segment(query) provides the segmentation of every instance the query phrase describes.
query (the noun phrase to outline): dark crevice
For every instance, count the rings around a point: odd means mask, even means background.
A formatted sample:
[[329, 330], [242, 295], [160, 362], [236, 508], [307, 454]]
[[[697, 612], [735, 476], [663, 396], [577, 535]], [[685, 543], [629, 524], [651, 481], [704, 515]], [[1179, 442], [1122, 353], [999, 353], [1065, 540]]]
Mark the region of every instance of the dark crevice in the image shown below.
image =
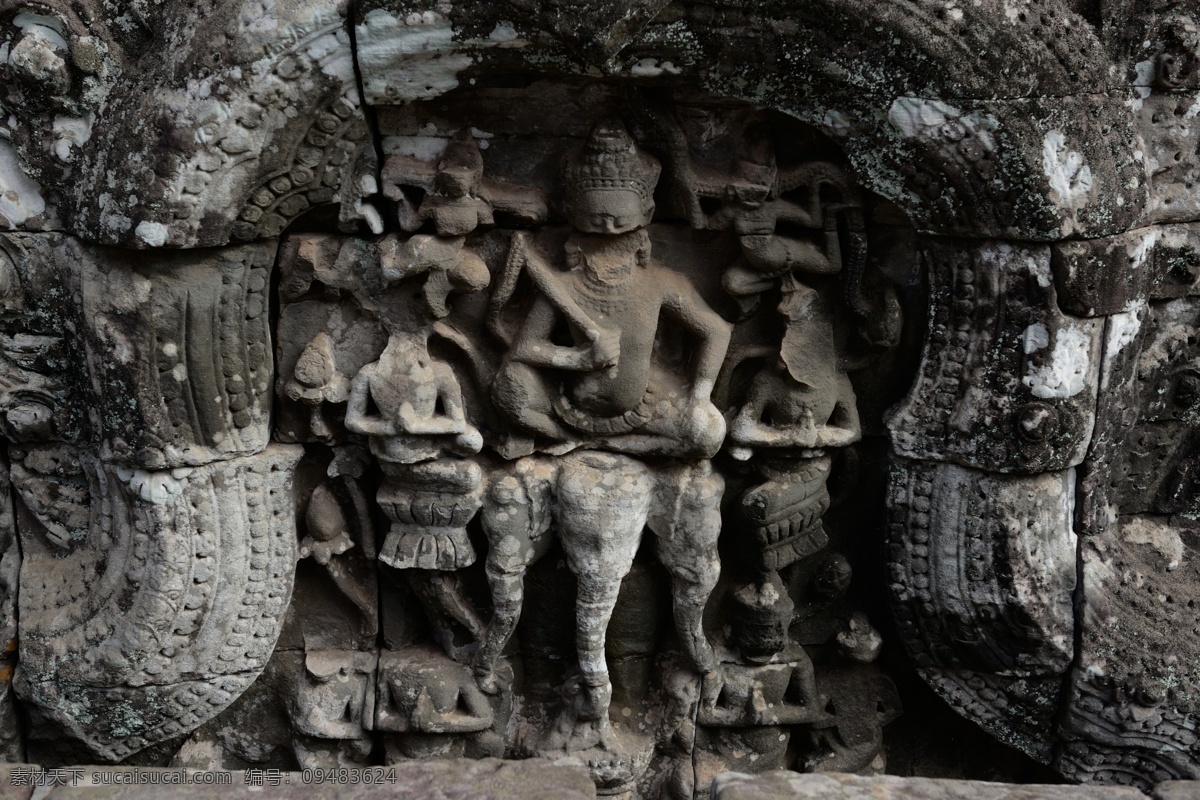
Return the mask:
[[[18, 530], [17, 495], [12, 476], [12, 442], [0, 439], [3, 451], [0, 455], [0, 468], [3, 472], [4, 492], [0, 497], [0, 501], [8, 504], [8, 511], [11, 527], [7, 533], [13, 538], [9, 546], [16, 555], [18, 578], [15, 584], [6, 588], [11, 602], [12, 621], [17, 647], [6, 660], [14, 672], [19, 665], [20, 655], [19, 642], [20, 620], [20, 585], [19, 574], [24, 555]], [[12, 684], [12, 676], [10, 675], [7, 688], [9, 698], [18, 721], [16, 727], [16, 746], [22, 758], [27, 758], [26, 742], [29, 729], [28, 713], [24, 707], [22, 698], [18, 696]], [[0, 530], [0, 543], [4, 538], [4, 532]], [[0, 642], [0, 646], [7, 647], [9, 642]], [[0, 558], [7, 554], [0, 550]]]
[[[1085, 603], [1084, 590], [1084, 542], [1089, 534], [1084, 531], [1085, 526], [1081, 521], [1081, 510], [1086, 502], [1078, 467], [1072, 468], [1075, 479], [1071, 488], [1073, 507], [1068, 521], [1076, 537], [1075, 585], [1072, 593], [1073, 639], [1072, 659], [1063, 677], [1059, 697], [1058, 709], [1054, 722], [1052, 758], [1051, 767], [1059, 762], [1064, 744], [1061, 736], [1065, 715], [1069, 713], [1073, 681], [1077, 672], [1081, 667], [1083, 644]], [[1109, 323], [1106, 319], [1101, 332], [1099, 383], [1104, 386], [1107, 371], [1111, 369], [1109, 361]], [[1092, 444], [1098, 434], [1098, 429], [1102, 416], [1101, 395], [1097, 392], [1093, 412], [1094, 419], [1088, 452], [1085, 456], [1085, 461], [1092, 457]]]
[[384, 161], [384, 154], [381, 129], [379, 124], [377, 110], [367, 102], [364, 80], [360, 63], [355, 20], [358, 18], [359, 0], [349, 0], [347, 8], [346, 23], [351, 52], [355, 82], [362, 114], [373, 144], [375, 156], [375, 176], [377, 191], [382, 192], [382, 168]]
[[[346, 23], [351, 52], [355, 82], [362, 114], [370, 136], [375, 155], [374, 174], [378, 199], [382, 200], [382, 170], [384, 159], [382, 136], [376, 108], [368, 103], [365, 91], [365, 84], [359, 59], [359, 51], [356, 27], [356, 21], [359, 17], [359, 0], [349, 0], [347, 6]], [[382, 653], [387, 649], [384, 620], [385, 616], [384, 575], [380, 572], [376, 584], [376, 631], [375, 656], [377, 661]], [[381, 737], [374, 736], [374, 750], [377, 757], [382, 744]], [[369, 535], [374, 531], [378, 538], [378, 530], [376, 526], [371, 526], [372, 530], [364, 530], [363, 535]], [[385, 230], [391, 227], [386, 222], [394, 215], [388, 214], [385, 220]], [[372, 545], [378, 552], [379, 538]]]
[[[1073, 653], [1072, 660], [1064, 676], [1060, 692], [1058, 714], [1056, 714], [1051, 766], [1056, 768], [1060, 760], [1064, 744], [1062, 736], [1065, 715], [1069, 713], [1073, 679], [1081, 665], [1084, 626], [1083, 622], [1085, 602], [1084, 591], [1083, 551], [1085, 535], [1077, 534], [1076, 551], [1076, 582], [1072, 597], [1073, 621]], [[1079, 497], [1077, 493], [1075, 500], [1079, 503]]]

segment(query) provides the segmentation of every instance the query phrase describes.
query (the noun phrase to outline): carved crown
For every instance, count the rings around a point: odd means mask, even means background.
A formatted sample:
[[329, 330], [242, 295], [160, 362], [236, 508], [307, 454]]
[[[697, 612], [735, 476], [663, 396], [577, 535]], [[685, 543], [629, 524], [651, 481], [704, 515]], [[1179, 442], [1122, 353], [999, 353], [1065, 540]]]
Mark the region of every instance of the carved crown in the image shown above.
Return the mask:
[[585, 146], [571, 156], [566, 163], [565, 178], [569, 195], [577, 195], [591, 190], [604, 189], [619, 189], [637, 192], [645, 202], [651, 201], [662, 167], [655, 157], [639, 149], [621, 121], [608, 117], [595, 125]]

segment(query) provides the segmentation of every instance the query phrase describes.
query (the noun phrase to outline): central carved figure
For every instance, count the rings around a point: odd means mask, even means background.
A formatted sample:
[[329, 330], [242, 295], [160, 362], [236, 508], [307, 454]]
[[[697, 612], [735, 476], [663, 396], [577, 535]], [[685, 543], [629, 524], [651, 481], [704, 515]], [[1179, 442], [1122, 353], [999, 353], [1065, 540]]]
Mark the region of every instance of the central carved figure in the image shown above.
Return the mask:
[[[566, 272], [557, 269], [523, 236], [515, 237], [509, 270], [526, 269], [539, 293], [515, 338], [494, 384], [494, 402], [522, 428], [558, 443], [548, 449], [560, 452], [581, 445], [634, 454], [708, 458], [717, 452], [725, 436], [725, 421], [710, 396], [729, 342], [731, 326], [712, 310], [686, 278], [653, 262], [647, 227], [655, 211], [653, 195], [661, 167], [656, 159], [638, 149], [620, 122], [609, 120], [598, 124], [583, 151], [567, 162], [567, 216], [575, 230], [564, 244]], [[655, 346], [660, 317], [665, 312], [698, 340], [690, 386], [655, 364]]]
[[[563, 244], [563, 270], [521, 233], [514, 237], [506, 273], [492, 302], [495, 309], [509, 301], [521, 270], [528, 272], [537, 293], [492, 384], [495, 404], [532, 438], [509, 438], [506, 456], [527, 455], [493, 474], [482, 517], [490, 544], [487, 565], [496, 610], [477, 653], [476, 672], [485, 691], [497, 691], [492, 671], [520, 616], [525, 569], [549, 550], [555, 526], [578, 587], [576, 630], [580, 680], [541, 750], [578, 752], [596, 747], [617, 755], [607, 760], [618, 781], [627, 770], [607, 716], [612, 690], [604, 654], [606, 632], [623, 578], [629, 573], [646, 528], [658, 536], [658, 557], [672, 577], [676, 626], [685, 652], [701, 675], [715, 671], [717, 662], [702, 629], [702, 613], [720, 572], [716, 548], [724, 483], [707, 462], [725, 440], [725, 421], [710, 396], [729, 343], [731, 328], [705, 301], [686, 278], [653, 262], [648, 226], [654, 212], [653, 193], [661, 167], [653, 157], [640, 151], [620, 122], [598, 123], [585, 147], [566, 163], [567, 215], [574, 229]], [[659, 365], [660, 316], [675, 319], [696, 341], [690, 381]], [[653, 464], [630, 456], [659, 456]], [[538, 455], [532, 436], [545, 440]]]

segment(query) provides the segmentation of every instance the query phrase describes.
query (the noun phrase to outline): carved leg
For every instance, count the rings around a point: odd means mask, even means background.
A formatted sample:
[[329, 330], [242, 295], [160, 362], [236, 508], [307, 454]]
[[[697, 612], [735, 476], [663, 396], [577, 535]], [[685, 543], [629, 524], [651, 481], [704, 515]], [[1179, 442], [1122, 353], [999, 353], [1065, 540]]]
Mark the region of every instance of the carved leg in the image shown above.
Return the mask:
[[490, 694], [497, 694], [500, 688], [496, 681], [494, 672], [501, 653], [514, 632], [523, 607], [523, 585], [526, 569], [534, 559], [521, 563], [517, 572], [508, 572], [489, 558], [487, 565], [487, 575], [493, 598], [494, 607], [492, 619], [486, 628], [479, 644], [473, 664], [473, 669], [481, 689]]
[[622, 579], [631, 569], [647, 519], [652, 495], [652, 483], [648, 469], [642, 464], [626, 457], [594, 453], [584, 453], [565, 461], [559, 483], [559, 506], [560, 536], [569, 566], [577, 579], [577, 645], [582, 684], [577, 711], [578, 718], [605, 720], [611, 689], [604, 653], [607, 627], [615, 606]]
[[506, 363], [496, 374], [493, 384], [492, 398], [496, 406], [519, 426], [539, 435], [558, 441], [573, 439], [575, 435], [553, 416], [552, 395], [542, 374], [527, 365], [515, 361]]
[[578, 713], [580, 719], [600, 719], [606, 714], [612, 691], [605, 656], [606, 629], [616, 603], [621, 579], [632, 565], [632, 555], [622, 571], [621, 566], [613, 564], [621, 573], [612, 578], [605, 576], [580, 577], [578, 584], [577, 617], [577, 646], [581, 676], [581, 693]]
[[522, 611], [524, 578], [527, 568], [545, 554], [553, 540], [547, 533], [552, 522], [549, 506], [550, 490], [556, 471], [552, 464], [539, 459], [524, 459], [509, 471], [496, 474], [493, 478], [482, 512], [481, 520], [489, 543], [486, 571], [493, 599], [493, 616], [480, 639], [473, 666], [480, 688], [489, 693], [498, 692], [494, 672], [501, 653], [514, 632]]
[[823, 710], [827, 699], [819, 694], [816, 682], [814, 666], [802, 649], [801, 657], [797, 659], [790, 681], [790, 686], [807, 709]]
[[655, 495], [654, 513], [647, 523], [659, 540], [659, 559], [671, 576], [675, 625], [685, 652], [700, 673], [709, 673], [717, 668], [716, 658], [703, 630], [703, 613], [709, 597], [717, 582], [720, 572], [717, 544], [721, 526], [720, 502], [724, 489], [724, 479], [714, 472], [709, 461], [673, 468], [659, 474]]

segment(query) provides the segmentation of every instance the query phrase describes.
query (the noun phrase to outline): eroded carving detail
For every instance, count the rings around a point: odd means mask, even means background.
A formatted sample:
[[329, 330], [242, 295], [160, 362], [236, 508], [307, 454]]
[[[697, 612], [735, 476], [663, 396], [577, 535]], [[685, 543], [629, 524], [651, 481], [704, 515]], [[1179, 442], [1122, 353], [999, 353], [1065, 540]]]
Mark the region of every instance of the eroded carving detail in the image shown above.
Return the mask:
[[79, 451], [52, 445], [14, 451], [14, 475], [23, 552], [23, 584], [43, 588], [20, 594], [21, 659], [15, 682], [24, 700], [88, 748], [89, 756], [115, 760], [198, 726], [236, 698], [260, 674], [274, 646], [291, 593], [295, 555], [294, 523], [290, 514], [291, 469], [299, 455], [297, 447], [273, 446], [260, 455], [214, 465], [158, 473], [105, 465]]
[[[1196, 773], [1195, 717], [1186, 658], [1195, 632], [1184, 606], [1197, 511], [1196, 192], [1197, 26], [1178, 7], [1083, 3], [724, 6], [643, 2], [630, 9], [465, 1], [428, 9], [389, 1], [175, 4], [0, 3], [0, 227], [0, 294], [0, 426], [13, 468], [12, 513], [0, 513], [0, 629], [19, 628], [17, 692], [29, 705], [31, 754], [50, 760], [168, 758], [189, 766], [336, 766], [434, 756], [575, 756], [606, 794], [693, 797], [723, 768], [883, 769], [882, 728], [899, 710], [895, 691], [876, 665], [884, 639], [855, 589], [884, 567], [865, 555], [888, 479], [890, 601], [918, 670], [943, 698], [1004, 740], [1079, 780], [1148, 782]], [[929, 334], [918, 366], [912, 311], [921, 304], [917, 250], [930, 279]], [[23, 549], [20, 623], [11, 623], [18, 539]], [[891, 478], [883, 478], [887, 429], [894, 439]]]
[[[880, 730], [898, 706], [884, 678], [826, 690], [821, 679], [876, 659], [880, 633], [849, 603], [850, 565], [821, 523], [832, 501], [826, 482], [854, 459], [840, 455], [862, 435], [855, 393], [845, 370], [895, 346], [902, 320], [895, 294], [867, 262], [866, 204], [843, 168], [827, 162], [777, 163], [768, 119], [742, 108], [674, 107], [637, 127], [592, 101], [590, 127], [566, 121], [576, 139], [531, 163], [513, 162], [506, 144], [470, 135], [471, 114], [485, 114], [503, 96], [484, 93], [420, 152], [409, 146], [383, 163], [387, 196], [397, 200], [402, 234], [369, 240], [302, 234], [282, 246], [280, 384], [282, 437], [314, 443], [366, 442], [379, 472], [375, 503], [388, 522], [377, 555], [383, 592], [410, 604], [384, 628], [374, 726], [390, 758], [441, 755], [571, 755], [583, 759], [604, 791], [658, 794], [658, 785], [702, 790], [688, 765], [699, 748], [726, 765], [733, 740], [781, 765], [789, 752], [748, 731], [808, 732], [804, 763], [876, 770], [882, 764]], [[718, 542], [724, 530], [747, 549], [723, 584]], [[704, 618], [716, 602], [736, 623], [724, 633]], [[726, 138], [704, 142], [695, 120], [706, 120]], [[650, 720], [664, 706], [673, 721], [655, 735]], [[560, 598], [551, 615], [535, 600], [548, 592]], [[636, 671], [656, 663], [666, 670], [662, 682]], [[816, 662], [808, 647], [831, 651]], [[671, 145], [652, 153], [661, 133]]]

